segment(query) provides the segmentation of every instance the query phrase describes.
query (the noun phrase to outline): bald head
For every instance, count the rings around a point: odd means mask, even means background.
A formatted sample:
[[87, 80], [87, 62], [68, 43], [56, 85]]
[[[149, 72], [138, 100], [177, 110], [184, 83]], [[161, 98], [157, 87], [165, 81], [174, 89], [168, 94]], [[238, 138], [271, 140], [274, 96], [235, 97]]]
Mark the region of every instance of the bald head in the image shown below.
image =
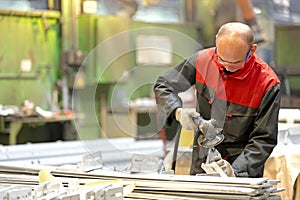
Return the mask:
[[231, 23], [227, 23], [220, 27], [220, 28], [216, 36], [216, 40], [222, 39], [230, 41], [230, 40], [234, 40], [236, 43], [236, 40], [240, 40], [249, 46], [251, 46], [254, 42], [254, 35], [252, 30], [248, 25], [238, 22], [229, 22]]

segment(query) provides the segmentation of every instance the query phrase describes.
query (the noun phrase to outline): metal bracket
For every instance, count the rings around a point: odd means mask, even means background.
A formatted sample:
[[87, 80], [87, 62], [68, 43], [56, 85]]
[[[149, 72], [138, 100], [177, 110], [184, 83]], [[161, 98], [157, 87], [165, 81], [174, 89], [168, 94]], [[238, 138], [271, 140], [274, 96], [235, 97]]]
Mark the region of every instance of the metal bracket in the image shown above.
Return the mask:
[[216, 162], [211, 162], [213, 163], [206, 164], [202, 163], [201, 166], [202, 169], [208, 174], [214, 174], [218, 173], [221, 177], [229, 177], [226, 174], [219, 166]]
[[56, 182], [52, 183], [47, 182], [40, 184], [34, 188], [34, 198], [38, 200], [38, 199], [41, 200], [51, 199], [59, 196], [63, 194], [66, 194], [66, 191], [63, 186], [61, 182]]
[[47, 194], [47, 187], [49, 184], [49, 182], [45, 182], [45, 183], [40, 184], [34, 188], [34, 196], [35, 198], [39, 198]]
[[8, 191], [7, 194], [7, 200], [16, 200], [20, 199], [25, 200], [31, 200], [32, 198], [32, 189], [30, 188], [24, 188], [20, 189], [17, 189]]
[[113, 187], [109, 187], [105, 189], [105, 198], [103, 199], [108, 200], [123, 200], [123, 187], [121, 186], [111, 186]]
[[87, 200], [103, 200], [105, 196], [105, 192], [104, 189], [109, 186], [111, 186], [111, 184], [103, 186], [101, 186], [94, 188], [90, 191], [87, 192], [85, 196]]
[[101, 151], [96, 152], [92, 153], [83, 156], [82, 159], [81, 166], [82, 164], [82, 170], [83, 172], [87, 172], [92, 171], [98, 169], [102, 169], [103, 165], [102, 159], [102, 155]]
[[7, 198], [7, 191], [17, 188], [14, 186], [10, 186], [8, 187], [1, 187], [0, 190], [0, 200], [6, 200]]
[[163, 160], [155, 156], [139, 154], [133, 154], [132, 157], [130, 171], [132, 173], [157, 173], [161, 171], [163, 171], [164, 166], [163, 165]]

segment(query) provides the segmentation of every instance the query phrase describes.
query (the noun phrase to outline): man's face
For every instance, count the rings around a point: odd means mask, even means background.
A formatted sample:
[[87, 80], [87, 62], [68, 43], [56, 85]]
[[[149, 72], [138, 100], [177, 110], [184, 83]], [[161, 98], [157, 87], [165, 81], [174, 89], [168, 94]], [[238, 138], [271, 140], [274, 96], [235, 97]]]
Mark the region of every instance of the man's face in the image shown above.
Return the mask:
[[219, 40], [221, 41], [217, 41], [216, 46], [215, 54], [217, 62], [223, 66], [227, 71], [231, 72], [235, 72], [243, 68], [245, 64], [245, 63], [252, 54], [251, 51], [251, 47], [253, 46], [250, 47], [243, 42], [237, 40], [233, 43], [232, 40], [228, 41], [224, 40]]

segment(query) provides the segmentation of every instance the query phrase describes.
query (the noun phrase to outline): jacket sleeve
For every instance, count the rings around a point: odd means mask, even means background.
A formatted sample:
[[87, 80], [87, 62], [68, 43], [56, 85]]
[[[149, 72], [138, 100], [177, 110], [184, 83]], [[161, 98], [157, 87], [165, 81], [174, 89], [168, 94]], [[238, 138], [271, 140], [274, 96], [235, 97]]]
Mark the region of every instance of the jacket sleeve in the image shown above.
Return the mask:
[[195, 70], [194, 65], [197, 54], [196, 54], [190, 58], [185, 60], [173, 68], [169, 70], [163, 74], [159, 76], [154, 85], [154, 92], [156, 100], [159, 116], [158, 115], [159, 127], [161, 128], [170, 126], [174, 118], [174, 114], [175, 109], [182, 106], [182, 102], [177, 93], [183, 92], [190, 88], [191, 86], [195, 84]]
[[232, 166], [235, 172], [236, 176], [243, 177], [263, 177], [264, 166], [265, 162], [272, 152], [277, 143], [278, 125], [278, 116], [280, 105], [280, 84], [277, 84], [268, 90], [264, 96], [262, 100], [259, 108], [258, 115], [256, 118], [253, 131], [250, 133], [248, 142], [243, 151], [232, 164]]

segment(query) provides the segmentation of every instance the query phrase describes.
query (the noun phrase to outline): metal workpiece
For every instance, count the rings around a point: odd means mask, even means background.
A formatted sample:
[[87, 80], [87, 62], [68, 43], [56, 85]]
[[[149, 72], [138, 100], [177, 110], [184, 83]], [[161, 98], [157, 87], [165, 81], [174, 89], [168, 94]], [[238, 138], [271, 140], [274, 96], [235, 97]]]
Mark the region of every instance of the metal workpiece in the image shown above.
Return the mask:
[[96, 151], [98, 152], [95, 152], [82, 156], [82, 161], [81, 163], [82, 171], [87, 172], [103, 168], [102, 153], [101, 151]]
[[[7, 200], [47, 200], [107, 200], [119, 200], [123, 199], [123, 185], [115, 181], [110, 181], [112, 182], [97, 180], [99, 181], [84, 181], [81, 179], [73, 177], [66, 178], [62, 176], [57, 179], [61, 180], [53, 183], [47, 182], [41, 183], [35, 186], [30, 184], [26, 184], [25, 180], [29, 180], [32, 178], [29, 176], [26, 178], [22, 177], [24, 182], [20, 187], [18, 181], [11, 180], [7, 185], [0, 187], [0, 199]], [[19, 174], [15, 174], [18, 177], [23, 175]], [[64, 182], [64, 184], [61, 183]]]
[[105, 193], [104, 192], [105, 196], [104, 194], [104, 200], [122, 200], [123, 198], [123, 186], [121, 185], [118, 186], [114, 185], [115, 186], [108, 187], [104, 189]]
[[216, 162], [211, 162], [211, 159], [215, 157], [220, 157], [221, 159], [221, 155], [217, 149], [213, 147], [212, 147], [208, 149], [208, 153], [207, 156], [206, 161], [205, 163], [201, 163], [201, 168], [209, 175], [211, 175], [223, 177], [228, 177], [228, 176], [221, 168]]
[[32, 193], [32, 189], [30, 188], [13, 188], [15, 189], [10, 189], [7, 191], [6, 192], [6, 198], [3, 199], [12, 200], [21, 200], [19, 199], [26, 200], [31, 200], [33, 198]]
[[56, 197], [56, 199], [65, 200], [122, 200], [123, 198], [123, 185], [117, 185], [108, 183], [108, 184], [101, 185], [82, 189], [79, 188], [75, 191], [69, 192], [66, 193], [68, 194], [60, 194], [60, 195]]
[[[194, 176], [151, 174], [136, 174], [122, 173], [107, 171], [88, 173], [84, 172], [78, 173], [67, 171], [54, 170], [50, 172], [56, 179], [64, 182], [64, 186], [58, 193], [49, 193], [46, 188], [44, 195], [37, 198], [33, 195], [32, 199], [46, 200], [55, 199], [90, 200], [94, 199], [113, 200], [120, 200], [124, 198], [129, 199], [151, 199], [155, 200], [164, 199], [212, 199], [246, 199], [250, 200], [259, 199], [279, 199], [277, 193], [284, 190], [276, 187], [278, 181], [265, 178], [250, 178], [203, 176]], [[33, 175], [25, 177], [21, 174], [26, 170], [30, 170], [20, 167], [7, 167], [7, 170], [13, 172], [16, 181], [11, 181], [11, 184], [18, 184], [17, 177], [23, 177], [23, 181], [34, 179], [39, 170], [31, 169]], [[69, 190], [68, 187], [74, 187], [79, 189], [75, 190]], [[49, 186], [49, 183], [40, 187]], [[24, 186], [30, 188], [30, 184]], [[3, 173], [4, 169], [0, 167]]]
[[67, 194], [66, 188], [64, 188], [63, 184], [60, 182], [48, 183], [50, 182], [43, 182], [45, 183], [40, 183], [39, 185], [34, 187], [33, 191], [34, 191], [33, 196], [35, 200], [45, 200], [56, 199], [59, 197]]
[[[25, 144], [6, 146], [0, 146], [0, 164], [18, 165], [37, 166], [35, 165], [50, 166], [76, 165], [79, 163], [85, 163], [85, 171], [89, 170], [89, 164], [91, 164], [90, 167], [94, 166], [94, 168], [101, 168], [100, 157], [100, 151], [102, 155], [102, 161], [103, 167], [124, 165], [128, 164], [128, 168], [131, 161], [132, 155], [136, 153], [148, 155], [151, 154], [161, 158], [163, 157], [163, 142], [160, 140], [147, 140], [145, 141], [141, 140], [137, 141], [133, 138], [116, 138], [112, 139], [103, 139], [91, 140], [55, 142], [43, 143]], [[91, 159], [89, 163], [87, 161], [89, 160], [87, 155], [91, 155]]]
[[105, 196], [103, 195], [105, 195], [104, 190], [106, 188], [109, 186], [111, 186], [111, 184], [107, 184], [109, 185], [101, 185], [91, 189], [90, 191], [86, 192], [85, 197], [87, 199], [92, 200], [90, 199], [100, 200], [104, 199]]
[[162, 171], [163, 171], [164, 166], [163, 165], [163, 160], [160, 158], [152, 155], [134, 154], [133, 153], [131, 161], [131, 165], [129, 169], [130, 173], [158, 173]]
[[17, 187], [15, 186], [1, 186], [0, 189], [0, 199], [3, 200], [7, 198], [7, 193], [8, 191], [13, 189]]

